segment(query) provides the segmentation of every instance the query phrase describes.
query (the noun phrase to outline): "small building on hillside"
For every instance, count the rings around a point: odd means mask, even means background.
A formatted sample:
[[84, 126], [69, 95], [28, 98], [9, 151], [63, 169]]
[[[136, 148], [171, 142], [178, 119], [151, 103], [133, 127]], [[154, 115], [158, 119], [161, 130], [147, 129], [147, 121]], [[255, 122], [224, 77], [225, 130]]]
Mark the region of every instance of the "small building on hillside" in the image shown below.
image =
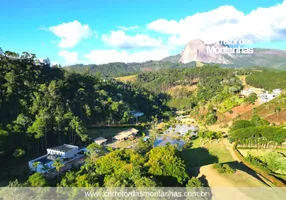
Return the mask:
[[107, 139], [103, 137], [99, 137], [95, 139], [94, 138], [94, 142], [99, 145], [106, 145]]
[[131, 138], [131, 136], [135, 136], [134, 137], [137, 135], [138, 131], [137, 129], [133, 128], [126, 130], [119, 133], [115, 136], [114, 135], [113, 140], [118, 141], [123, 141], [129, 138]]
[[271, 92], [273, 93], [269, 93], [268, 91], [262, 94], [261, 94], [258, 96], [261, 101], [265, 103], [266, 102], [268, 102], [274, 99], [282, 93], [282, 90], [280, 89], [275, 89]]
[[282, 90], [280, 89], [274, 89], [272, 93], [275, 95], [278, 95], [282, 93]]
[[254, 93], [255, 94], [259, 95], [264, 93], [265, 92], [264, 89], [258, 88], [247, 88], [249, 89], [245, 89], [241, 91], [240, 95], [246, 97], [247, 97]]

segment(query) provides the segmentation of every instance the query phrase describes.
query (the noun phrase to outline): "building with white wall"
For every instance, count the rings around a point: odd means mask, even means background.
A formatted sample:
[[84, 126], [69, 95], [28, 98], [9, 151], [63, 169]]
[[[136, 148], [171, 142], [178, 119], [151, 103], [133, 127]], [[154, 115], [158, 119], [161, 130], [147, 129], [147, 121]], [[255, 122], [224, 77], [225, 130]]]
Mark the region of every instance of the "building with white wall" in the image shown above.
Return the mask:
[[70, 158], [75, 156], [79, 151], [79, 150], [78, 146], [77, 146], [66, 144], [59, 146], [58, 147], [50, 148], [47, 149], [47, 153], [50, 155], [57, 155], [62, 157], [63, 158]]
[[63, 144], [63, 145], [47, 149], [47, 154], [32, 160], [28, 162], [28, 164], [31, 170], [36, 172], [43, 173], [47, 172], [55, 168], [53, 164], [56, 159], [59, 159], [65, 166], [65, 164], [77, 161], [79, 159], [84, 157], [84, 154], [80, 152], [85, 152], [86, 150], [85, 148], [81, 149], [80, 150], [78, 146], [67, 144]]
[[273, 93], [269, 93], [268, 91], [264, 93], [263, 93], [258, 96], [260, 100], [261, 101], [265, 103], [266, 102], [268, 102], [274, 99], [282, 93], [282, 90], [280, 89], [275, 89], [271, 92]]

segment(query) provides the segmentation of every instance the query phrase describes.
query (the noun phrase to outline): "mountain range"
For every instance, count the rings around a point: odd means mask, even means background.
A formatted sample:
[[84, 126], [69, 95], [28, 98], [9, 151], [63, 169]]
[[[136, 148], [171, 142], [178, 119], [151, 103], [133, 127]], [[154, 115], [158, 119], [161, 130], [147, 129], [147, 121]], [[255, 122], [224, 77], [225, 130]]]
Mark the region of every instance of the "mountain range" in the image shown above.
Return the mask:
[[205, 64], [218, 64], [223, 67], [241, 67], [246, 68], [256, 66], [278, 69], [286, 69], [286, 51], [282, 50], [272, 49], [254, 48], [247, 52], [248, 49], [241, 49], [237, 47], [231, 47], [218, 44], [205, 44], [201, 39], [196, 39], [190, 41], [185, 47], [181, 54], [170, 56], [159, 61], [149, 61], [141, 63], [121, 63], [121, 62], [97, 65], [93, 64], [88, 65], [78, 64], [64, 67], [69, 71], [74, 71], [79, 73], [83, 72], [92, 74], [99, 73], [106, 77], [115, 77], [133, 74], [145, 71], [150, 71], [167, 68], [179, 68], [201, 66]]

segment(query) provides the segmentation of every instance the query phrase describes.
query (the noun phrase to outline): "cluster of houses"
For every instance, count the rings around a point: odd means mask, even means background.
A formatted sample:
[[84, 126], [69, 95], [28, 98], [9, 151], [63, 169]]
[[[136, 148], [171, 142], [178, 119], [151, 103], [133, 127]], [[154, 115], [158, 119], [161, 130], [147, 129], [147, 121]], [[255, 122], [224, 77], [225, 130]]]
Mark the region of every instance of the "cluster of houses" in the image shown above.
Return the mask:
[[257, 94], [258, 100], [264, 103], [268, 102], [274, 99], [283, 92], [282, 91], [281, 89], [274, 89], [271, 93], [268, 91], [263, 90], [265, 89], [254, 88], [250, 88], [248, 89], [242, 90], [241, 92], [241, 96], [247, 97], [254, 93]]
[[[47, 154], [32, 160], [28, 162], [29, 168], [33, 171], [41, 173], [47, 173], [54, 172], [55, 170], [55, 166], [53, 166], [53, 164], [57, 158], [59, 161], [65, 166], [60, 170], [63, 171], [70, 169], [75, 165], [78, 164], [82, 164], [84, 161], [86, 150], [87, 152], [86, 148], [81, 148], [81, 149], [77, 146], [68, 144], [64, 144], [59, 146], [47, 149]], [[121, 142], [129, 139], [134, 140], [138, 132], [138, 130], [134, 128], [130, 128], [130, 129], [120, 132], [112, 138], [112, 142]], [[94, 138], [93, 142], [103, 146], [107, 144], [108, 141], [109, 140], [103, 137], [99, 137], [95, 139]]]

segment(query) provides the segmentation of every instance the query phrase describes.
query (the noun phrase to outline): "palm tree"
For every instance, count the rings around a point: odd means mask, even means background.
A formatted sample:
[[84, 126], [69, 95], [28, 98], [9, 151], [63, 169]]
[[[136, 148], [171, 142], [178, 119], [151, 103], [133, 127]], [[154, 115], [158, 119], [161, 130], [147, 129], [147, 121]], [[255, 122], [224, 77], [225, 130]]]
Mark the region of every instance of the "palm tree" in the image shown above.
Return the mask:
[[59, 173], [61, 168], [65, 166], [64, 165], [61, 161], [60, 158], [56, 158], [58, 159], [55, 159], [54, 163], [51, 165], [54, 166], [56, 168], [57, 174], [57, 180], [59, 180]]
[[276, 113], [278, 119], [279, 112], [280, 114], [281, 108], [280, 107], [276, 107], [275, 109], [275, 113]]
[[40, 162], [38, 160], [36, 163], [35, 161], [32, 165], [32, 169], [35, 171], [37, 171], [37, 167], [39, 166]]

